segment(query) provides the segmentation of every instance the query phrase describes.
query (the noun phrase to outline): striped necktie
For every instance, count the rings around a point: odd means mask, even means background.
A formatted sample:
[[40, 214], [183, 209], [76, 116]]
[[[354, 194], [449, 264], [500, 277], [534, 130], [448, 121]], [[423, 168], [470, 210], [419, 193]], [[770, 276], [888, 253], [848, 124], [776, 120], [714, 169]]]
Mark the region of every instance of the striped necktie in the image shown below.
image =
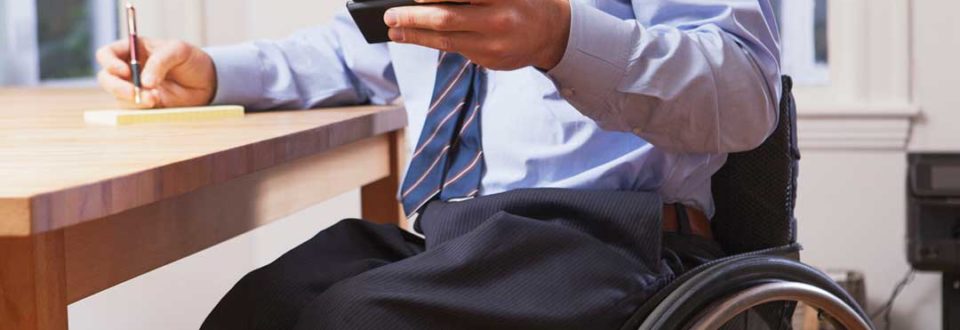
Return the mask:
[[483, 155], [480, 132], [480, 109], [483, 96], [485, 75], [483, 69], [457, 53], [440, 52], [437, 75], [432, 99], [418, 143], [413, 155], [400, 192], [400, 199], [408, 217], [416, 213], [430, 201], [438, 198], [442, 200], [473, 197], [478, 193], [483, 169]]

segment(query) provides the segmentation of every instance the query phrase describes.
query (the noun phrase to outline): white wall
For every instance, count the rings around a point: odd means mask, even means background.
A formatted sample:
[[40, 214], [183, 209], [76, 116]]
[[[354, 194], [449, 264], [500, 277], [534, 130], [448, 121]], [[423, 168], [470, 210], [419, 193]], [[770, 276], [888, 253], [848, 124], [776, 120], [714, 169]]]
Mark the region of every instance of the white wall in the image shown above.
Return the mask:
[[960, 52], [960, 26], [957, 22], [956, 13], [960, 12], [960, 1], [942, 1], [916, 0], [914, 6], [914, 66], [915, 70], [914, 89], [915, 99], [921, 107], [923, 116], [917, 124], [911, 146], [911, 150], [960, 150], [960, 97], [957, 91], [960, 86], [960, 63], [957, 56]]
[[343, 8], [346, 1], [337, 0], [327, 1], [284, 0], [206, 0], [206, 45], [213, 45], [231, 44], [248, 40], [265, 38], [272, 39], [281, 38], [287, 35], [292, 31], [317, 25], [328, 21], [332, 13]]
[[[909, 268], [905, 253], [905, 179], [906, 167], [904, 151], [864, 150], [808, 150], [802, 150], [797, 212], [799, 240], [806, 249], [801, 254], [803, 261], [822, 269], [850, 269], [864, 272], [866, 279], [869, 312], [874, 311], [886, 301], [894, 286]], [[940, 276], [935, 274], [918, 274], [897, 300], [892, 314], [893, 324], [892, 329], [940, 329]]]

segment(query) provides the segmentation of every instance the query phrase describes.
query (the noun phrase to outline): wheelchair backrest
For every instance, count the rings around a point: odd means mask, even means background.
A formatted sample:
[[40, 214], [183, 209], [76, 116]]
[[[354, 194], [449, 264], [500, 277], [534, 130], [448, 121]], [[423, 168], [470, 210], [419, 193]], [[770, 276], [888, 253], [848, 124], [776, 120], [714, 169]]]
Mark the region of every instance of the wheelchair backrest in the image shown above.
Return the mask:
[[796, 242], [796, 221], [794, 214], [800, 153], [797, 146], [796, 107], [792, 92], [792, 79], [785, 75], [782, 79], [782, 96], [780, 101], [779, 120], [776, 129], [760, 147], [750, 151], [730, 154], [726, 163], [712, 178], [712, 190], [716, 206], [716, 212], [712, 222], [714, 234], [727, 253], [736, 254], [783, 246]]

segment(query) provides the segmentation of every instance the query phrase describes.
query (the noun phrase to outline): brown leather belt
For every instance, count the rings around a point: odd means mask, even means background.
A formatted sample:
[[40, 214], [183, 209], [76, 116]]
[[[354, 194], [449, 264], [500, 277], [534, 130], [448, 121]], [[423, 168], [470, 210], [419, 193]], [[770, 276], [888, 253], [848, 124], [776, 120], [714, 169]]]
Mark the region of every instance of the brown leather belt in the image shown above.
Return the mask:
[[714, 239], [710, 222], [704, 213], [694, 208], [683, 206], [679, 204], [665, 204], [663, 208], [662, 227], [664, 232], [671, 232], [688, 233], [712, 240]]

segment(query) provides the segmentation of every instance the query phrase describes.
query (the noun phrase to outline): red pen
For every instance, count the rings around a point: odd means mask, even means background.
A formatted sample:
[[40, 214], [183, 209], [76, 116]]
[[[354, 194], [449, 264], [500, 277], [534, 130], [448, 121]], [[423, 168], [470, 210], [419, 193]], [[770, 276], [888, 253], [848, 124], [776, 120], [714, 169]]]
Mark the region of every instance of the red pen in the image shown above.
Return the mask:
[[128, 28], [130, 64], [132, 75], [132, 82], [134, 85], [134, 95], [135, 103], [138, 104], [142, 103], [141, 92], [142, 86], [140, 76], [140, 65], [138, 61], [138, 39], [136, 15], [136, 8], [128, 1], [126, 4], [126, 12]]

